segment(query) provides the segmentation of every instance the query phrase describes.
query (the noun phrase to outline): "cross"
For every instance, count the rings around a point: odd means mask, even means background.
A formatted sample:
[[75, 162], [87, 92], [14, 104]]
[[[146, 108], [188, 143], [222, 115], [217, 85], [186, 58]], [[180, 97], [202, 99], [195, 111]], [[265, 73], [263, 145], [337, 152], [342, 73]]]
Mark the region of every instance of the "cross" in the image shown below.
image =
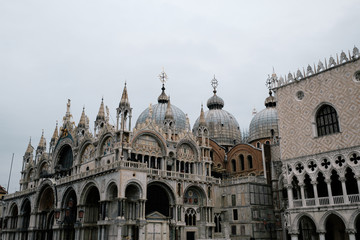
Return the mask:
[[325, 158], [321, 164], [326, 170], [330, 164], [330, 162], [326, 159]]
[[341, 156], [338, 156], [338, 159], [334, 162], [337, 164], [341, 167], [345, 161]]
[[211, 84], [214, 90], [214, 93], [216, 93], [216, 89], [218, 85], [218, 81], [215, 77], [215, 74], [214, 77], [211, 81]]
[[163, 71], [159, 74], [159, 78], [162, 84], [164, 85], [168, 78], [166, 73], [164, 72], [164, 68]]
[[360, 156], [357, 156], [355, 152], [350, 159], [353, 163], [354, 161], [354, 164], [357, 164], [360, 160]]
[[313, 172], [314, 170], [317, 166], [317, 164], [313, 161], [312, 160], [308, 166]]
[[300, 163], [298, 165], [297, 163], [296, 169], [300, 174], [304, 168]]

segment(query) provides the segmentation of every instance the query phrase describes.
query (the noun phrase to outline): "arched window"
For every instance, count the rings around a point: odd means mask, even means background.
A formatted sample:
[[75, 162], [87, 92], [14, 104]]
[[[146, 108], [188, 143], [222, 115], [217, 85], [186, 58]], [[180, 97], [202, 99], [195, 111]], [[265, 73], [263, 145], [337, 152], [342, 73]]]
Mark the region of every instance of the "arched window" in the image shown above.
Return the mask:
[[196, 226], [196, 211], [194, 209], [191, 208], [187, 209], [187, 210], [185, 214], [185, 220], [186, 226]]
[[236, 172], [236, 161], [234, 159], [231, 161], [232, 165], [232, 171], [235, 172]]
[[248, 166], [250, 169], [253, 168], [252, 156], [250, 155], [247, 156], [248, 162]]
[[240, 166], [241, 170], [244, 170], [245, 168], [244, 161], [244, 157], [241, 153], [240, 155]]
[[328, 105], [322, 105], [324, 106], [320, 107], [316, 114], [316, 118], [317, 134], [319, 137], [339, 132], [339, 125], [337, 113], [335, 109], [332, 106]]

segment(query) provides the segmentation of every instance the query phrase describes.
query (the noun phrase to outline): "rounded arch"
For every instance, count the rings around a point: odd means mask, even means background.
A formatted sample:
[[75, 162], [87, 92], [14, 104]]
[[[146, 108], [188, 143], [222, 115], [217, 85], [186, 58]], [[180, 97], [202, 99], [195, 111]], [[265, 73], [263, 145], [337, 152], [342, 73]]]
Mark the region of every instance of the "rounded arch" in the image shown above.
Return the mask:
[[63, 148], [68, 145], [69, 147], [70, 145], [71, 151], [74, 147], [74, 144], [72, 139], [73, 138], [69, 136], [71, 135], [67, 135], [70, 137], [66, 137], [59, 140], [58, 143], [55, 148], [52, 161], [52, 169], [55, 169], [55, 166], [57, 166], [59, 158], [59, 155]]
[[100, 138], [99, 143], [97, 147], [96, 153], [96, 157], [100, 157], [103, 156], [102, 151], [103, 146], [108, 139], [110, 138], [114, 139], [114, 137], [112, 133], [110, 132], [105, 132]]
[[138, 139], [142, 136], [146, 136], [147, 135], [154, 138], [156, 140], [160, 147], [162, 152], [162, 154], [164, 157], [167, 153], [166, 149], [167, 149], [166, 145], [165, 140], [160, 134], [158, 134], [155, 132], [147, 130], [143, 130], [141, 131], [136, 133], [131, 142], [131, 146], [134, 147], [134, 145]]
[[356, 222], [359, 221], [360, 221], [360, 209], [358, 209], [356, 210], [352, 213], [346, 226], [348, 226], [349, 229], [354, 229], [356, 225]]
[[193, 140], [185, 138], [185, 139], [180, 140], [177, 145], [176, 148], [176, 149], [180, 149], [182, 145], [188, 145], [193, 151], [195, 155], [194, 161], [198, 161], [200, 160], [199, 155], [200, 150], [199, 149], [197, 146], [197, 145]]
[[298, 214], [297, 214], [292, 223], [291, 228], [293, 232], [298, 232], [299, 228], [300, 220], [304, 217], [309, 217], [307, 218], [311, 219], [314, 224], [317, 230], [318, 228], [319, 230], [319, 225], [313, 217], [313, 216], [306, 212], [302, 212]]
[[137, 188], [139, 193], [139, 199], [143, 199], [144, 197], [144, 190], [142, 185], [140, 181], [136, 179], [132, 179], [128, 181], [125, 186], [124, 191], [124, 196], [126, 196], [126, 189], [129, 187], [133, 186]]
[[72, 186], [69, 186], [64, 192], [61, 199], [61, 208], [65, 208], [67, 207], [67, 203], [70, 198], [72, 198], [77, 204], [78, 200], [78, 197], [76, 193], [76, 192]]
[[29, 199], [27, 198], [25, 198], [22, 203], [21, 207], [22, 219], [21, 228], [26, 229], [28, 228], [30, 223], [31, 207], [31, 203]]
[[147, 200], [145, 204], [145, 214], [146, 216], [154, 212], [158, 212], [164, 215], [165, 216], [170, 217], [171, 215], [171, 209], [175, 204], [175, 197], [173, 189], [171, 188], [166, 184], [158, 181], [150, 182], [147, 186]]
[[125, 189], [125, 196], [128, 201], [139, 201], [137, 200], [141, 199], [141, 189], [139, 185], [137, 184], [133, 184], [131, 183], [127, 185]]
[[83, 205], [85, 203], [86, 199], [86, 197], [90, 188], [95, 187], [98, 189], [99, 193], [100, 193], [98, 184], [94, 181], [90, 181], [88, 182], [81, 188], [79, 200], [80, 205]]
[[[81, 143], [79, 149], [79, 153], [76, 158], [76, 164], [81, 164], [82, 156], [83, 156], [84, 152], [89, 145], [92, 145], [92, 141], [89, 139], [84, 139]], [[95, 146], [94, 147], [95, 149]]]
[[14, 211], [16, 211], [18, 214], [19, 210], [18, 206], [16, 202], [12, 202], [10, 205], [10, 208], [8, 210], [7, 216], [11, 216]]
[[186, 195], [190, 190], [194, 190], [199, 194], [201, 198], [199, 202], [200, 206], [202, 203], [202, 205], [206, 205], [207, 201], [207, 196], [205, 191], [202, 187], [192, 184], [190, 184], [190, 185], [186, 187], [184, 191], [184, 192], [185, 197]]
[[345, 225], [346, 227], [348, 223], [346, 220], [341, 214], [336, 211], [332, 210], [328, 211], [320, 218], [319, 224], [318, 222], [319, 230], [324, 231], [325, 231], [326, 227], [326, 222], [329, 216], [331, 215], [335, 215], [340, 218]]
[[[107, 200], [117, 198], [119, 194], [119, 188], [116, 182], [116, 180], [112, 179], [107, 183], [106, 189], [106, 193], [105, 195]], [[117, 196], [114, 196], [115, 195]]]

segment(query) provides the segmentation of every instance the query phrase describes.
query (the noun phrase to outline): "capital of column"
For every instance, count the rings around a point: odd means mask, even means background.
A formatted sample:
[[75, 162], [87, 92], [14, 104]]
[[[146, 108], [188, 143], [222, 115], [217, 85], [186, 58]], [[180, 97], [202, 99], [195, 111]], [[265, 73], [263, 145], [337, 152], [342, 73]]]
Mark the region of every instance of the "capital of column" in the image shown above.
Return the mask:
[[317, 185], [319, 183], [316, 181], [311, 181], [312, 186], [313, 185]]
[[356, 232], [356, 230], [354, 229], [346, 229], [345, 232], [349, 234], [355, 234]]
[[331, 184], [331, 179], [325, 179], [325, 181], [324, 179], [325, 183], [329, 184], [330, 182]]
[[346, 178], [345, 177], [341, 177], [338, 179], [342, 182], [345, 182], [346, 180]]

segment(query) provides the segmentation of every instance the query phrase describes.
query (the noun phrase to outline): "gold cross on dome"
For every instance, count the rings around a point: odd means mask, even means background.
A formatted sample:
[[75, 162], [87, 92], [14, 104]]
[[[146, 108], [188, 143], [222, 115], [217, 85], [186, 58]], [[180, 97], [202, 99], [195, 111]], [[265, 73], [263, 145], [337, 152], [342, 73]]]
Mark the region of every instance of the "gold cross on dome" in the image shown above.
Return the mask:
[[162, 71], [159, 75], [159, 78], [162, 84], [166, 84], [164, 83], [166, 82], [168, 78], [166, 72], [165, 74], [164, 67]]

